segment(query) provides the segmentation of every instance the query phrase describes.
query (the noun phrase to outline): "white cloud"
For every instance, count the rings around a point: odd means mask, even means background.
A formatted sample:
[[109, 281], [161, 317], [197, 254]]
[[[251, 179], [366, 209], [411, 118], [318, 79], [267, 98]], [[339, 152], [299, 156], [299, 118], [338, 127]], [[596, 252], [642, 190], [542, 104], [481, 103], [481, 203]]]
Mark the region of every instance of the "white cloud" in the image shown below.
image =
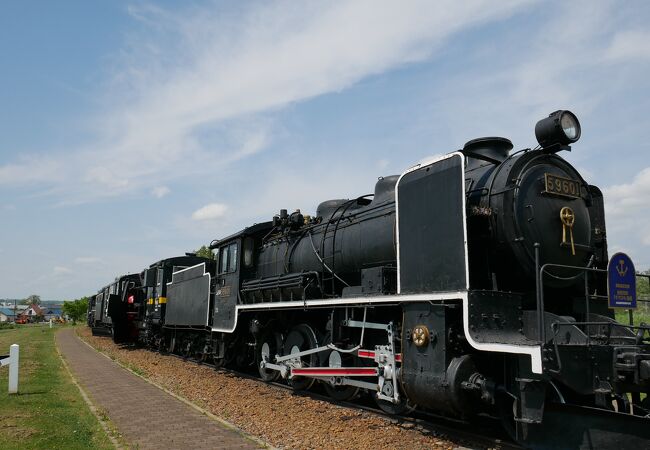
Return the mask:
[[[581, 118], [587, 117], [599, 108], [608, 108], [610, 115], [622, 114], [614, 108], [629, 107], [620, 91], [626, 87], [638, 86], [633, 77], [647, 78], [639, 68], [641, 61], [633, 56], [645, 57], [648, 47], [641, 44], [646, 33], [618, 31], [628, 25], [634, 8], [621, 8], [618, 2], [601, 1], [596, 8], [591, 1], [576, 0], [571, 2], [553, 2], [554, 13], [537, 11], [544, 19], [533, 22], [529, 28], [515, 27], [509, 36], [500, 36], [498, 42], [486, 41], [483, 47], [472, 48], [469, 57], [478, 66], [456, 74], [444, 81], [445, 85], [437, 88], [440, 97], [434, 113], [442, 116], [441, 125], [460, 129], [465, 133], [478, 129], [480, 134], [462, 134], [468, 138], [496, 133], [507, 134], [516, 145], [518, 138], [526, 138], [525, 145], [536, 145], [531, 131], [536, 121], [558, 108], [570, 108]], [[586, 121], [583, 138], [587, 138], [590, 130]], [[519, 127], [518, 123], [529, 124], [527, 129]], [[431, 116], [421, 119], [432, 123]], [[642, 123], [643, 118], [629, 122]]]
[[122, 189], [127, 187], [129, 183], [129, 180], [119, 173], [106, 166], [99, 166], [95, 167], [92, 167], [88, 169], [84, 180], [90, 184], [98, 184], [110, 189]]
[[227, 205], [219, 203], [211, 203], [195, 211], [192, 215], [192, 219], [196, 221], [204, 221], [217, 219], [223, 217], [226, 213], [228, 209]]
[[155, 197], [159, 199], [162, 198], [167, 195], [171, 192], [169, 188], [165, 186], [156, 186], [158, 187], [154, 187], [151, 191], [151, 194]]
[[643, 169], [628, 183], [615, 185], [602, 189], [605, 201], [606, 222], [608, 233], [608, 241], [614, 245], [610, 245], [610, 255], [616, 250], [623, 251], [629, 254], [636, 263], [637, 270], [643, 270], [650, 267], [650, 261], [647, 255], [650, 244], [650, 219], [650, 173], [650, 167]]
[[604, 189], [608, 217], [619, 219], [623, 219], [627, 216], [640, 220], [639, 213], [643, 213], [646, 219], [650, 220], [650, 166], [639, 172], [630, 183], [614, 185]]
[[638, 29], [636, 30], [628, 30], [617, 33], [614, 37], [609, 47], [605, 52], [605, 57], [611, 61], [629, 60], [650, 59], [650, 45], [647, 44], [650, 42], [650, 31]]
[[0, 184], [13, 185], [22, 185], [34, 183], [53, 182], [59, 182], [64, 181], [60, 174], [62, 167], [61, 162], [48, 158], [42, 158], [34, 156], [19, 157], [16, 162], [6, 164], [0, 167]]
[[63, 275], [72, 274], [73, 272], [74, 271], [69, 268], [64, 266], [55, 266], [53, 269], [53, 274], [56, 275]]
[[[388, 1], [379, 7], [373, 0], [330, 3], [308, 3], [281, 1], [233, 7], [228, 12], [218, 3], [171, 12], [151, 5], [129, 8], [130, 14], [142, 25], [142, 31], [130, 35], [113, 71], [114, 76], [104, 94], [107, 112], [93, 121], [96, 138], [87, 145], [63, 156], [53, 155], [47, 159], [30, 158], [0, 166], [0, 179], [4, 183], [37, 183], [49, 193], [73, 202], [120, 194], [136, 189], [155, 189], [156, 175], [163, 173], [176, 178], [211, 170], [260, 151], [268, 145], [271, 134], [260, 117], [294, 102], [345, 89], [367, 76], [427, 58], [453, 34], [470, 26], [507, 17], [523, 7], [520, 1], [491, 2], [486, 0], [393, 3]], [[205, 129], [218, 129], [219, 139], [204, 139]]]

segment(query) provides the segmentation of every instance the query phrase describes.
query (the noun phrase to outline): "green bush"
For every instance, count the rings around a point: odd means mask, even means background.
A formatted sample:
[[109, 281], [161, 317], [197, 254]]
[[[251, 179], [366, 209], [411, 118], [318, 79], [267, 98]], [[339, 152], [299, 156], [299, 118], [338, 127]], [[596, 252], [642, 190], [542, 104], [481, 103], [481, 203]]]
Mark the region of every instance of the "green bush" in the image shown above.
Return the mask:
[[74, 325], [78, 321], [82, 320], [86, 316], [88, 309], [88, 305], [89, 301], [88, 297], [83, 297], [73, 301], [64, 301], [63, 308], [63, 313], [68, 316], [72, 320]]

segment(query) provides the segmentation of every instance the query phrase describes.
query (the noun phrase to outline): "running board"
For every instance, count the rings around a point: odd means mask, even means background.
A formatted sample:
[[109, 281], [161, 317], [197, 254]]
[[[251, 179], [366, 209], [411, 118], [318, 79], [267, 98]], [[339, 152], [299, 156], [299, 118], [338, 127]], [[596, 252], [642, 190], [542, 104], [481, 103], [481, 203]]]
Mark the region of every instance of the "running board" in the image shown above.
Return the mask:
[[517, 440], [527, 448], [538, 449], [636, 449], [648, 448], [650, 441], [650, 419], [638, 416], [588, 407], [564, 404], [551, 403], [546, 405], [542, 425], [517, 424]]

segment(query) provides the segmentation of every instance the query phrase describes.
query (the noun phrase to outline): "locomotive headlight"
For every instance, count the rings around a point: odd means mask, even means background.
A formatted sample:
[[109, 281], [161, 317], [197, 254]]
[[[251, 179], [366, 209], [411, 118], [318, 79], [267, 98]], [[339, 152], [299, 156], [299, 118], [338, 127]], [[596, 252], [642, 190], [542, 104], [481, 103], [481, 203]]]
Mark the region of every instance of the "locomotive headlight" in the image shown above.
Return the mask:
[[577, 119], [571, 112], [565, 111], [561, 116], [560, 121], [560, 125], [567, 139], [574, 143], [580, 136], [580, 127]]
[[562, 149], [562, 147], [574, 143], [580, 138], [581, 132], [581, 128], [578, 119], [574, 114], [567, 110], [559, 110], [550, 114], [548, 117], [538, 121], [535, 127], [535, 133], [537, 140], [542, 148], [556, 151]]

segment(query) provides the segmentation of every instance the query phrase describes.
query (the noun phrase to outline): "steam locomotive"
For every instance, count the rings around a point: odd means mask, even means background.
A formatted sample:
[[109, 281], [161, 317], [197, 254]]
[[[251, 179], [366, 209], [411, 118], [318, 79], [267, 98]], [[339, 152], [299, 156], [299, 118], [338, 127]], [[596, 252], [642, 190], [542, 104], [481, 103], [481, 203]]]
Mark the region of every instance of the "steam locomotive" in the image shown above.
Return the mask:
[[399, 414], [416, 407], [465, 418], [484, 413], [500, 418], [516, 439], [530, 447], [575, 448], [647, 444], [650, 434], [648, 391], [650, 387], [650, 345], [647, 326], [631, 327], [616, 322], [607, 303], [606, 269], [608, 260], [603, 194], [558, 154], [580, 139], [580, 125], [575, 115], [562, 109], [539, 121], [534, 130], [540, 146], [515, 152], [509, 139], [496, 137], [473, 139], [460, 150], [408, 169], [403, 174], [379, 178], [372, 195], [321, 202], [314, 216], [283, 209], [268, 222], [259, 223], [211, 243], [215, 258], [204, 258], [189, 254], [156, 262], [139, 274], [122, 276], [93, 296], [88, 319], [95, 332], [108, 331], [117, 342], [133, 342], [215, 364], [254, 368], [265, 381], [283, 379], [297, 390], [309, 389], [317, 382], [336, 400], [347, 400], [369, 392], [384, 411]]

